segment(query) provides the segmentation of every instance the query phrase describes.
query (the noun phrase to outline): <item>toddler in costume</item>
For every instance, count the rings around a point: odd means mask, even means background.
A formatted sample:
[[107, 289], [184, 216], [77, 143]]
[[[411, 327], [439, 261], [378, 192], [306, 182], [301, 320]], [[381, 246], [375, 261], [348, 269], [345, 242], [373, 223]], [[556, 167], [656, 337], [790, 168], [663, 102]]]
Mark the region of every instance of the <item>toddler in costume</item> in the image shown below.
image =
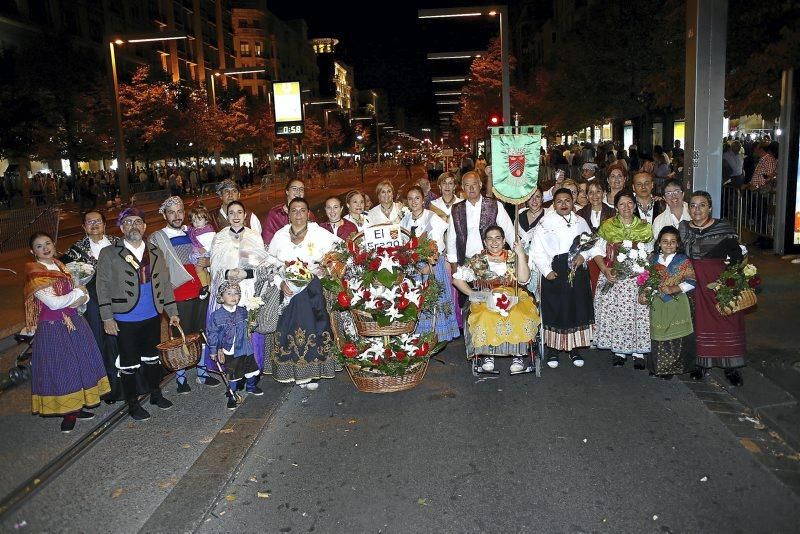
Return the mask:
[[[244, 380], [247, 392], [256, 395], [263, 395], [263, 391], [257, 386], [260, 370], [255, 359], [248, 329], [248, 312], [244, 307], [238, 306], [241, 296], [241, 291], [238, 283], [226, 280], [220, 284], [217, 300], [222, 305], [213, 312], [207, 325], [208, 350], [214, 359], [225, 366], [225, 371], [229, 381], [231, 390], [236, 391]], [[227, 409], [235, 409], [237, 404], [230, 392], [226, 392], [228, 398]]]
[[[206, 208], [201, 204], [189, 211], [189, 218], [192, 226], [188, 228], [188, 235], [194, 247], [194, 254], [195, 258], [210, 257], [210, 248], [216, 233], [211, 223], [211, 218]], [[197, 268], [198, 277], [202, 287], [199, 298], [206, 299], [209, 293], [208, 288], [211, 278], [208, 268]]]

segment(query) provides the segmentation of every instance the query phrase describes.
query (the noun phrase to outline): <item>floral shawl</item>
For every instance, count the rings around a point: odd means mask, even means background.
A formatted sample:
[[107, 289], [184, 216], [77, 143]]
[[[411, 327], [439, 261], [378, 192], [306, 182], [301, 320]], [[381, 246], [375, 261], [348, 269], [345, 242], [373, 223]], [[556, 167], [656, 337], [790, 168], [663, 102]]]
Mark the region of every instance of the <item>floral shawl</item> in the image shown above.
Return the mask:
[[507, 267], [506, 275], [502, 277], [499, 276], [490, 269], [487, 250], [483, 250], [468, 260], [467, 265], [475, 275], [476, 280], [487, 282], [499, 282], [503, 284], [512, 284], [516, 275], [516, 264], [517, 260], [516, 253], [511, 250], [504, 250], [506, 269]]
[[73, 287], [71, 278], [65, 271], [64, 265], [60, 261], [54, 260], [60, 271], [51, 271], [38, 262], [30, 262], [25, 265], [26, 282], [23, 288], [26, 325], [28, 329], [36, 328], [43, 306], [42, 302], [34, 296], [36, 292], [51, 286], [57, 295], [64, 295], [71, 291]]
[[[658, 272], [663, 283], [667, 285], [678, 285], [681, 283], [686, 282], [696, 286], [696, 282], [694, 270], [690, 259], [684, 254], [680, 253], [676, 253], [674, 257], [670, 260], [669, 265], [665, 266], [659, 263], [659, 255], [654, 253], [650, 261]], [[659, 293], [660, 298], [665, 302], [672, 300], [674, 296]]]

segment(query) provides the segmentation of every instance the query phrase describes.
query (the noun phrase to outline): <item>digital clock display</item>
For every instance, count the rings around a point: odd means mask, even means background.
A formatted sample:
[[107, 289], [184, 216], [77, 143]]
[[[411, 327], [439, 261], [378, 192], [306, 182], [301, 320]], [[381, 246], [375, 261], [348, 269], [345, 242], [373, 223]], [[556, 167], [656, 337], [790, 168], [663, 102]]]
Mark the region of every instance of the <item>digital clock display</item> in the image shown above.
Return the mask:
[[301, 135], [304, 133], [303, 124], [286, 124], [284, 125], [276, 125], [276, 131], [277, 135], [283, 135], [287, 136], [296, 135]]

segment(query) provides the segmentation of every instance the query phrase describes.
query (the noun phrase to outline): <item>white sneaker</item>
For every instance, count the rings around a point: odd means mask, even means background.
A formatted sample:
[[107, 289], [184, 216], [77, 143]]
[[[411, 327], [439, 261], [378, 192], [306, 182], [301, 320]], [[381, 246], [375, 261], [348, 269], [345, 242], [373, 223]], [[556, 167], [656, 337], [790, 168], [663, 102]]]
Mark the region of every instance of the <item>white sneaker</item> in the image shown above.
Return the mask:
[[584, 363], [584, 361], [582, 357], [578, 354], [574, 353], [570, 355], [570, 357], [572, 362], [575, 367], [583, 367]]
[[547, 362], [546, 362], [549, 368], [553, 369], [557, 368], [559, 366], [559, 362], [557, 354], [552, 356], [548, 357]]
[[306, 389], [309, 384], [310, 383], [300, 383], [302, 384], [298, 384], [300, 388], [305, 389]]
[[305, 383], [305, 388], [310, 391], [318, 390], [319, 384], [318, 382], [310, 382], [306, 384]]
[[523, 371], [525, 368], [524, 361], [522, 357], [514, 357], [511, 365], [509, 371], [512, 373], [517, 373]]
[[489, 372], [493, 371], [495, 367], [494, 362], [494, 357], [492, 357], [488, 356], [483, 358], [482, 364], [481, 366], [483, 370]]

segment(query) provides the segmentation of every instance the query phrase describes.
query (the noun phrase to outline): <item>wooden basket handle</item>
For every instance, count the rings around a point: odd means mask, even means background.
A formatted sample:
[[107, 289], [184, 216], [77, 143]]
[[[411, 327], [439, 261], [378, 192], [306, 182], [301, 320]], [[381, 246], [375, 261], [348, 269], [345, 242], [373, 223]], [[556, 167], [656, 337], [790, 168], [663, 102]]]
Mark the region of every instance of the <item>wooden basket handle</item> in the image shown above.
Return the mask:
[[181, 327], [180, 325], [170, 325], [170, 327], [168, 333], [170, 341], [174, 339], [172, 335], [172, 328], [177, 328], [179, 332], [182, 339], [184, 345], [186, 344], [186, 340], [184, 332]]

